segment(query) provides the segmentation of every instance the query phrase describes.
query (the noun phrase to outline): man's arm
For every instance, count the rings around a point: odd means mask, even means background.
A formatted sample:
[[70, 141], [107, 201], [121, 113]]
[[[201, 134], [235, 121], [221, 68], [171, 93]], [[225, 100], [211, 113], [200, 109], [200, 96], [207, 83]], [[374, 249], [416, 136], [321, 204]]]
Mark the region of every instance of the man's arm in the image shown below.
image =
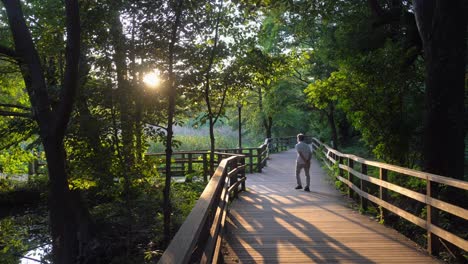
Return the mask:
[[305, 158], [305, 157], [299, 150], [298, 152], [302, 160], [307, 163], [308, 161], [309, 163], [309, 160]]

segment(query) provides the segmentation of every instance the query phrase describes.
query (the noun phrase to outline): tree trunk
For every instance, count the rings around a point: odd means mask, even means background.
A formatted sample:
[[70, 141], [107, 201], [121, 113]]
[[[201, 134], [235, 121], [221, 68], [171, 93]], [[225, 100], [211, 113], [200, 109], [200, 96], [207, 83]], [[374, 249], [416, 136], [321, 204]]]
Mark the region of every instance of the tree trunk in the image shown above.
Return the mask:
[[214, 112], [210, 99], [211, 71], [214, 62], [214, 58], [215, 58], [218, 45], [219, 37], [219, 25], [221, 17], [221, 10], [223, 1], [220, 1], [219, 12], [216, 19], [215, 30], [214, 43], [208, 61], [208, 65], [205, 72], [205, 85], [204, 96], [205, 102], [207, 106], [207, 110], [209, 119], [210, 141], [210, 175], [214, 174], [214, 154], [215, 146], [214, 127], [216, 120]]
[[50, 185], [49, 204], [49, 212], [52, 240], [54, 263], [75, 263], [77, 259], [79, 245], [77, 235], [77, 225], [80, 224], [75, 221], [73, 210], [71, 206], [70, 197], [65, 167], [65, 152], [62, 143], [52, 139], [43, 139], [43, 143], [48, 167]]
[[57, 106], [52, 108], [50, 99], [47, 92], [46, 82], [40, 60], [29, 30], [26, 25], [19, 0], [2, 0], [7, 13], [9, 23], [15, 45], [16, 57], [13, 58], [18, 61], [33, 110], [34, 117], [38, 124], [41, 138], [45, 151], [48, 167], [50, 183], [49, 202], [49, 212], [52, 241], [52, 250], [54, 263], [73, 263], [77, 261], [79, 241], [77, 232], [79, 221], [76, 221], [76, 216], [70, 198], [70, 193], [67, 180], [65, 152], [63, 145], [63, 141], [72, 110], [74, 100], [79, 80], [80, 32], [79, 8], [77, 0], [65, 0], [67, 37], [66, 52], [66, 66], [60, 100]]
[[464, 151], [464, 107], [465, 87], [466, 21], [466, 10], [462, 0], [454, 1], [435, 0], [429, 1], [415, 0], [414, 4], [418, 26], [423, 43], [425, 64], [426, 64], [426, 104], [427, 110], [425, 124], [424, 152], [424, 169], [429, 172], [453, 178], [463, 179]]
[[[466, 18], [466, 6], [465, 1], [461, 0], [448, 1], [444, 0], [413, 0], [415, 15], [420, 35], [423, 42], [424, 56], [426, 68], [426, 111], [423, 153], [423, 167], [425, 171], [436, 174], [453, 178], [462, 179], [464, 175], [464, 101], [465, 94], [466, 36], [467, 23]], [[450, 192], [448, 200], [453, 201], [458, 199], [459, 192]], [[438, 253], [438, 245], [430, 245], [428, 249], [434, 254]], [[435, 197], [440, 195], [438, 186], [433, 186], [433, 193]], [[438, 213], [433, 213], [433, 223], [437, 224]], [[438, 239], [434, 236], [431, 240], [437, 243]]]
[[332, 134], [332, 139], [333, 143], [331, 147], [337, 149], [337, 151], [339, 147], [338, 136], [335, 120], [335, 109], [333, 103], [330, 103], [329, 106], [329, 111], [330, 112], [326, 113], [328, 121]]
[[265, 130], [265, 134], [266, 138], [272, 138], [272, 132], [273, 118], [270, 116], [266, 117], [264, 117], [263, 122]]
[[210, 175], [213, 175], [214, 171], [214, 161], [215, 144], [214, 125], [213, 118], [210, 114], [209, 119], [209, 124], [210, 142]]
[[183, 0], [178, 0], [175, 12], [175, 20], [172, 27], [171, 38], [169, 46], [169, 59], [168, 57], [169, 75], [168, 100], [169, 100], [168, 109], [167, 125], [166, 146], [165, 152], [166, 156], [166, 162], [165, 167], [166, 173], [163, 202], [164, 224], [164, 242], [167, 246], [170, 241], [171, 209], [170, 195], [171, 183], [171, 167], [173, 132], [173, 127], [175, 111], [176, 83], [175, 75], [173, 70], [174, 62], [174, 48], [178, 38], [178, 32], [181, 21], [181, 17], [183, 6]]
[[116, 67], [116, 72], [118, 89], [119, 99], [118, 101], [119, 105], [120, 118], [122, 134], [122, 152], [125, 162], [124, 166], [126, 167], [123, 169], [129, 172], [134, 163], [134, 149], [133, 145], [134, 127], [134, 123], [131, 114], [133, 110], [133, 102], [130, 89], [130, 85], [127, 76], [128, 69], [126, 59], [126, 49], [125, 38], [121, 21], [120, 22], [119, 12], [116, 11], [113, 18], [113, 22], [111, 26], [111, 30], [113, 38], [112, 40], [115, 51], [113, 59]]

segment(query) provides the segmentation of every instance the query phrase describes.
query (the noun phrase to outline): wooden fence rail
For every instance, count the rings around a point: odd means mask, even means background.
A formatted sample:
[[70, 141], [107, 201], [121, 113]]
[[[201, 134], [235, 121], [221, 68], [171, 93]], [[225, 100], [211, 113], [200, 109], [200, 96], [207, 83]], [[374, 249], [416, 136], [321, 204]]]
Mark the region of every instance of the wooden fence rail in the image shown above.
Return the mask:
[[[270, 151], [279, 151], [287, 149], [295, 145], [295, 137], [279, 138], [268, 140], [257, 148], [227, 149], [218, 149], [215, 153], [215, 162], [218, 166], [196, 204], [164, 252], [158, 263], [222, 263], [222, 256], [220, 255], [223, 232], [229, 199], [237, 197], [239, 191], [245, 191], [246, 172], [261, 172], [266, 165]], [[209, 173], [208, 167], [209, 151], [183, 151], [173, 153], [173, 170], [176, 175], [185, 175], [196, 171], [194, 166], [202, 166], [202, 173], [204, 177]], [[146, 154], [150, 158], [159, 159], [158, 164], [164, 165], [165, 153], [160, 153]], [[157, 169], [164, 173], [162, 166]]]
[[[182, 151], [174, 152], [172, 156], [171, 168], [172, 176], [175, 177], [183, 177], [194, 173], [198, 176], [202, 177], [206, 180], [212, 174], [209, 170], [209, 151], [203, 150], [201, 151]], [[240, 154], [245, 157], [246, 173], [261, 172], [262, 168], [266, 166], [269, 153], [268, 148], [266, 143], [256, 148], [217, 149], [214, 156], [214, 161], [215, 167], [219, 165], [221, 160], [225, 157], [231, 154]], [[149, 153], [145, 155], [149, 158], [156, 160], [156, 168], [161, 174], [165, 174], [165, 153]]]
[[[367, 200], [371, 201], [379, 206], [381, 217], [385, 217], [387, 210], [411, 222], [427, 231], [427, 250], [432, 255], [433, 249], [434, 239], [441, 238], [445, 240], [465, 251], [468, 251], [468, 241], [463, 238], [444, 229], [439, 226], [433, 221], [435, 218], [434, 208], [456, 216], [464, 220], [466, 225], [466, 220], [468, 220], [468, 209], [437, 199], [431, 191], [435, 183], [456, 188], [461, 192], [468, 192], [468, 182], [464, 181], [396, 166], [374, 161], [370, 161], [354, 155], [344, 154], [313, 138], [312, 143], [313, 148], [316, 153], [322, 152], [325, 164], [331, 168], [333, 166], [338, 166], [339, 172], [336, 177], [348, 187], [348, 195], [352, 197], [354, 192], [360, 196], [361, 206], [364, 210], [367, 206]], [[426, 219], [421, 218], [390, 203], [388, 198], [389, 190], [412, 199], [421, 203], [426, 207]], [[398, 185], [389, 181], [388, 176], [390, 172], [411, 177], [419, 178], [425, 182], [425, 193], [418, 192]], [[368, 166], [378, 169], [379, 173], [378, 178], [368, 175]], [[371, 185], [378, 186], [378, 196], [371, 194]], [[361, 169], [359, 172], [355, 167], [360, 164]], [[359, 183], [355, 185], [356, 179], [359, 179]], [[466, 201], [463, 206], [467, 206]]]
[[193, 209], [176, 234], [159, 261], [159, 263], [218, 263], [220, 256], [222, 237], [229, 199], [236, 197], [241, 185], [241, 190], [245, 190], [245, 155], [223, 153], [224, 156]]

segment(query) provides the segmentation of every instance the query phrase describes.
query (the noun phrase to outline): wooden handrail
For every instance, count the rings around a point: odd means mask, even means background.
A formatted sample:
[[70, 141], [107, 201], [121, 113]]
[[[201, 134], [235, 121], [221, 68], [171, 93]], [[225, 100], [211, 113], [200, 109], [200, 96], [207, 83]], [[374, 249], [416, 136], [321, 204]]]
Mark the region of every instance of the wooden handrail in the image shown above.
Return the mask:
[[[257, 159], [256, 166], [257, 171], [261, 172], [263, 167], [266, 166], [270, 150], [269, 143], [265, 143], [256, 148], [228, 149], [220, 149], [215, 153], [218, 157], [226, 157], [220, 161], [218, 166], [196, 204], [172, 240], [168, 247], [164, 252], [158, 263], [218, 263], [220, 258], [221, 245], [224, 226], [227, 213], [227, 207], [230, 197], [234, 198], [237, 197], [239, 191], [245, 191], [246, 172], [246, 168], [250, 168], [250, 172], [253, 172], [254, 158]], [[205, 175], [207, 171], [206, 163], [209, 151], [181, 151], [173, 153], [174, 161], [174, 165], [181, 164], [185, 168], [185, 164], [189, 164], [189, 172], [193, 163], [203, 163], [204, 171]], [[276, 151], [291, 147], [295, 144], [296, 137], [290, 137], [286, 138], [277, 138], [272, 140], [272, 144], [279, 144], [279, 148]], [[149, 153], [145, 156], [165, 158], [165, 153]], [[196, 160], [201, 157], [203, 160]], [[246, 160], [250, 161], [248, 164]]]
[[[172, 157], [174, 161], [172, 165], [173, 176], [183, 176], [194, 171], [192, 165], [198, 163], [204, 163], [203, 176], [206, 180], [210, 173], [206, 164], [209, 158], [209, 151], [205, 150], [199, 150], [197, 151], [181, 151], [173, 152]], [[245, 156], [246, 162], [246, 166], [248, 173], [257, 172], [261, 172], [263, 167], [267, 166], [267, 163], [269, 152], [267, 148], [268, 144], [262, 144], [261, 146], [254, 148], [249, 148], [217, 149], [214, 154], [220, 157], [235, 155], [241, 155]], [[165, 153], [148, 153], [144, 156], [155, 158], [165, 159]], [[165, 167], [161, 166], [160, 168], [157, 168], [160, 173], [164, 173]], [[218, 159], [214, 158], [215, 165], [218, 165]]]
[[[332, 148], [313, 137], [312, 145], [315, 152], [320, 152], [324, 154], [324, 162], [330, 167], [328, 163], [337, 164], [341, 172], [335, 177], [348, 186], [349, 190], [348, 195], [352, 195], [355, 191], [361, 198], [361, 204], [364, 198], [380, 206], [382, 217], [385, 209], [427, 230], [428, 243], [427, 248], [428, 252], [432, 254], [432, 244], [433, 234], [468, 252], [468, 241], [454, 234], [435, 225], [431, 222], [432, 216], [432, 207], [433, 207], [468, 221], [468, 210], [459, 206], [442, 201], [431, 196], [431, 183], [436, 183], [443, 184], [463, 190], [468, 190], [468, 182], [402, 167], [374, 161], [367, 160], [357, 156], [342, 153]], [[403, 195], [424, 204], [427, 209], [427, 218], [423, 219], [389, 203], [386, 199], [387, 190]], [[388, 170], [394, 172], [409, 176], [418, 178], [426, 181], [426, 194], [419, 193], [387, 181], [387, 174]], [[365, 182], [371, 183], [379, 187], [379, 198], [369, 193], [362, 187]], [[377, 178], [367, 175], [367, 166], [379, 168], [379, 178]], [[352, 178], [355, 177], [361, 180], [361, 186], [354, 185]], [[362, 171], [360, 172], [354, 169], [357, 162], [362, 165]], [[344, 171], [348, 172], [348, 178], [344, 178]], [[348, 165], [344, 164], [344, 159], [348, 160]]]
[[227, 207], [231, 192], [234, 193], [233, 197], [237, 197], [238, 187], [241, 182], [245, 182], [245, 156], [241, 155], [226, 153], [231, 156], [223, 159], [220, 163], [194, 207], [172, 240], [168, 247], [164, 252], [158, 263], [190, 263], [194, 262], [207, 263], [217, 262], [221, 250], [221, 246], [224, 224], [227, 212]]

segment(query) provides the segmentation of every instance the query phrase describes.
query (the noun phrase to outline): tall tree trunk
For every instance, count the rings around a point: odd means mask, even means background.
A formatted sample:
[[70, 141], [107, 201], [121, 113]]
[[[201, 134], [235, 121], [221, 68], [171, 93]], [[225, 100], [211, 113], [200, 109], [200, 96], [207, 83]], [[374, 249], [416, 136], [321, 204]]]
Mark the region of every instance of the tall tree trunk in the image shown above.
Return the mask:
[[164, 192], [163, 210], [164, 216], [164, 241], [167, 246], [170, 241], [171, 209], [170, 197], [171, 183], [171, 166], [173, 133], [173, 129], [175, 110], [176, 84], [176, 80], [174, 70], [174, 48], [178, 39], [179, 30], [184, 0], [178, 0], [176, 6], [174, 23], [172, 27], [171, 38], [169, 45], [169, 59], [168, 57], [169, 74], [168, 101], [169, 99], [168, 110], [166, 142], [166, 147], [165, 151], [166, 155], [166, 162], [165, 166], [166, 174]]
[[118, 103], [120, 115], [120, 125], [122, 141], [122, 149], [121, 154], [123, 158], [122, 171], [124, 182], [124, 186], [123, 196], [125, 203], [126, 225], [127, 230], [126, 231], [126, 256], [128, 261], [131, 246], [132, 222], [133, 222], [131, 210], [132, 206], [131, 190], [131, 186], [133, 171], [135, 160], [135, 154], [133, 142], [134, 132], [134, 122], [132, 118], [133, 102], [130, 89], [130, 85], [127, 76], [128, 69], [126, 59], [127, 47], [126, 49], [125, 37], [122, 24], [120, 20], [120, 15], [118, 11], [114, 11], [113, 20], [111, 27], [113, 47], [115, 51], [113, 59], [116, 67], [117, 84], [118, 99]]
[[78, 0], [65, 0], [67, 41], [66, 48], [66, 66], [59, 104], [52, 109], [51, 101], [48, 95], [43, 69], [30, 32], [26, 25], [19, 0], [2, 0], [7, 13], [9, 23], [15, 45], [15, 55], [14, 59], [18, 60], [33, 110], [34, 117], [38, 124], [41, 138], [44, 148], [48, 165], [50, 183], [49, 204], [49, 212], [52, 241], [52, 250], [54, 263], [76, 263], [78, 255], [78, 237], [77, 233], [79, 221], [76, 221], [76, 216], [70, 198], [66, 169], [65, 151], [63, 145], [63, 141], [72, 110], [79, 79], [80, 35], [80, 24]]
[[[447, 1], [443, 0], [413, 0], [415, 15], [419, 31], [423, 44], [426, 73], [426, 108], [425, 130], [423, 152], [423, 167], [425, 171], [453, 178], [462, 179], [464, 172], [464, 104], [465, 91], [466, 39], [467, 22], [466, 18], [467, 8], [466, 1], [462, 0]], [[438, 239], [432, 234], [430, 239], [435, 243], [428, 248], [434, 254], [438, 254]], [[458, 199], [459, 191], [449, 193], [448, 200], [454, 201]], [[440, 195], [438, 186], [433, 186], [432, 190], [434, 197]], [[432, 214], [434, 224], [438, 221], [437, 212]]]
[[466, 21], [466, 5], [463, 0], [446, 1], [442, 0], [415, 0], [414, 3], [417, 22], [421, 37], [423, 41], [424, 55], [426, 67], [426, 104], [427, 110], [425, 126], [424, 153], [424, 169], [429, 172], [458, 179], [463, 178], [464, 150], [464, 117], [466, 38], [465, 40], [467, 26]]
[[263, 118], [263, 125], [265, 129], [265, 134], [266, 138], [272, 138], [272, 134], [273, 118], [270, 116]]
[[127, 76], [128, 69], [126, 59], [127, 48], [126, 47], [122, 24], [120, 20], [119, 12], [115, 11], [113, 18], [113, 22], [111, 26], [111, 30], [113, 38], [112, 41], [115, 51], [113, 59], [116, 67], [117, 82], [119, 98], [119, 108], [121, 125], [122, 135], [122, 143], [123, 147], [122, 152], [125, 162], [125, 170], [129, 172], [134, 163], [134, 149], [133, 145], [134, 127], [134, 123], [132, 118], [133, 104], [129, 82]]
[[63, 147], [63, 143], [53, 139], [43, 139], [43, 144], [47, 159], [50, 186], [49, 203], [49, 211], [51, 235], [53, 239], [53, 255], [54, 263], [75, 263], [77, 259], [79, 244], [77, 234], [77, 227], [79, 223], [75, 222], [74, 214], [72, 207], [70, 192], [66, 175], [65, 162], [65, 152]]
[[141, 95], [141, 89], [139, 86], [139, 81], [137, 75], [136, 50], [135, 31], [137, 26], [135, 16], [136, 11], [134, 9], [132, 12], [132, 34], [130, 48], [129, 52], [129, 56], [131, 63], [129, 68], [132, 79], [131, 84], [133, 93], [132, 94], [133, 103], [135, 107], [134, 117], [134, 121], [135, 139], [136, 143], [135, 148], [136, 162], [139, 163], [142, 161], [143, 155], [143, 127], [142, 123], [143, 107]]
[[214, 173], [214, 157], [215, 143], [214, 126], [216, 122], [217, 118], [214, 113], [214, 110], [211, 104], [210, 96], [211, 78], [211, 70], [216, 56], [219, 38], [219, 26], [221, 15], [221, 10], [223, 2], [222, 0], [220, 3], [220, 10], [218, 14], [216, 19], [215, 30], [214, 43], [210, 53], [210, 56], [208, 61], [208, 65], [205, 71], [205, 85], [204, 96], [205, 102], [207, 106], [207, 110], [209, 119], [210, 145], [210, 163], [209, 161], [210, 169], [210, 175]]
[[338, 150], [339, 146], [338, 138], [338, 134], [336, 125], [335, 120], [335, 109], [333, 103], [330, 103], [329, 106], [329, 112], [326, 113], [330, 129], [331, 129], [332, 135], [333, 146], [332, 147]]

